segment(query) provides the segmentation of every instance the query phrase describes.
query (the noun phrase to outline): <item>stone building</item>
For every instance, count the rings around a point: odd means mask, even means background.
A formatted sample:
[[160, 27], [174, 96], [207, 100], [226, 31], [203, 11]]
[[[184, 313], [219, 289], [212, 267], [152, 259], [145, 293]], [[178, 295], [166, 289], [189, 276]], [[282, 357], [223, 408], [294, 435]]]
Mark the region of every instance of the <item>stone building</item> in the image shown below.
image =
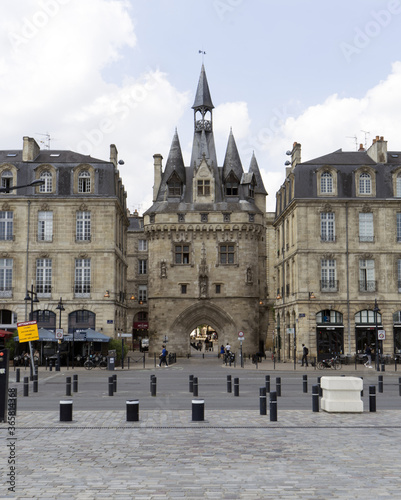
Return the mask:
[[169, 350], [182, 354], [190, 353], [190, 334], [199, 325], [208, 325], [217, 335], [219, 344], [230, 343], [237, 352], [239, 348], [238, 333], [244, 332], [243, 352], [250, 353], [264, 349], [269, 321], [268, 292], [267, 287], [266, 192], [255, 156], [251, 159], [248, 171], [244, 172], [232, 131], [230, 132], [223, 165], [218, 167], [213, 132], [213, 105], [203, 65], [193, 105], [194, 119], [194, 130], [192, 152], [189, 164], [185, 166], [177, 131], [175, 132], [164, 169], [161, 154], [154, 154], [154, 173], [153, 204], [144, 214], [144, 231], [148, 246], [147, 279], [148, 321], [151, 351], [158, 351], [165, 337], [169, 339]]
[[310, 354], [320, 359], [332, 354], [353, 355], [364, 350], [365, 344], [377, 346], [376, 334], [386, 337], [379, 342], [379, 348], [388, 355], [400, 352], [401, 348], [401, 151], [387, 151], [387, 141], [377, 136], [367, 151], [361, 144], [359, 151], [349, 152], [339, 150], [321, 157], [301, 163], [301, 144], [294, 143], [285, 181], [277, 194], [277, 205], [274, 225], [276, 232], [276, 291], [275, 346], [282, 359], [292, 359], [295, 352], [300, 354], [304, 342], [309, 348]]
[[[33, 138], [24, 137], [22, 150], [0, 151], [0, 175], [2, 191], [0, 197], [0, 328], [13, 328], [19, 322], [29, 319], [33, 305], [33, 319], [37, 320], [39, 326], [53, 331], [58, 328], [61, 314], [61, 326], [65, 333], [91, 328], [112, 337], [119, 332], [126, 331], [126, 231], [128, 224], [126, 209], [126, 195], [118, 170], [117, 148], [112, 144], [110, 148], [110, 161], [104, 161], [70, 151], [41, 149]], [[42, 180], [42, 185], [30, 185], [35, 181]], [[63, 310], [56, 309], [61, 299]]]

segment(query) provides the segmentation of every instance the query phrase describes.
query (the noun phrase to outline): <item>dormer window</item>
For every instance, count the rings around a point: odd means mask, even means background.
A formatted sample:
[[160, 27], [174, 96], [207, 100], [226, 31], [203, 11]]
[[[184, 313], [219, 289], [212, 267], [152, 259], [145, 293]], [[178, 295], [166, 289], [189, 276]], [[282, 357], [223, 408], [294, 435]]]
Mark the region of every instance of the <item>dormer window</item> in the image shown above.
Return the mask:
[[13, 175], [11, 171], [9, 170], [4, 170], [1, 175], [1, 187], [8, 189], [10, 189], [13, 185]]
[[167, 184], [168, 186], [168, 197], [177, 197], [181, 196], [182, 192], [182, 183], [177, 174], [175, 172], [170, 178]]
[[321, 176], [321, 194], [324, 194], [333, 193], [333, 177], [331, 173], [329, 172], [323, 172]]
[[229, 196], [238, 196], [238, 187], [239, 183], [237, 178], [232, 174], [230, 174], [230, 175], [227, 179], [225, 185], [226, 195]]
[[253, 199], [255, 195], [255, 191], [254, 186], [251, 182], [251, 184], [249, 184], [249, 189], [248, 191], [249, 197]]
[[40, 175], [40, 180], [44, 180], [44, 184], [40, 185], [39, 188], [39, 192], [42, 193], [47, 193], [52, 192], [52, 174], [48, 171], [43, 171]]
[[371, 194], [371, 175], [367, 173], [361, 173], [359, 179], [359, 193], [362, 194]]
[[84, 170], [79, 173], [78, 180], [78, 192], [81, 193], [89, 193], [91, 190], [91, 177], [89, 171], [85, 170]]

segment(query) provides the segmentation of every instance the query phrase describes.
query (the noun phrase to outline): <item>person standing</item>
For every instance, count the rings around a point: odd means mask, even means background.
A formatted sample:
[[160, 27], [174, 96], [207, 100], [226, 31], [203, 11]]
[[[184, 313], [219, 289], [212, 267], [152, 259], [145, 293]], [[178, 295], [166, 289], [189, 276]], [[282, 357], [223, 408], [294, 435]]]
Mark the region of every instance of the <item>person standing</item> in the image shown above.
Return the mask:
[[160, 361], [158, 366], [161, 367], [162, 363], [165, 363], [165, 366], [168, 367], [167, 358], [168, 351], [166, 350], [166, 346], [164, 345], [162, 345], [162, 351], [159, 357], [160, 357]]
[[308, 348], [304, 345], [306, 344], [302, 344], [303, 350], [302, 362], [301, 366], [304, 366], [304, 362], [306, 366], [307, 368], [308, 366], [308, 361], [307, 357], [309, 352]]

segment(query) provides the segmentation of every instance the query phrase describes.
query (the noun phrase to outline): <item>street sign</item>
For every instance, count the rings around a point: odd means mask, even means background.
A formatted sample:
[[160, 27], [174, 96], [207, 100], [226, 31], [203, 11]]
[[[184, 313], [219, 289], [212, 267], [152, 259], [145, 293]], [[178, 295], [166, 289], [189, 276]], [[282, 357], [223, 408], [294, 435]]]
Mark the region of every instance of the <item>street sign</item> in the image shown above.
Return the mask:
[[240, 331], [238, 334], [238, 336], [239, 338], [244, 337], [244, 332]]
[[63, 329], [56, 329], [55, 335], [56, 339], [60, 339], [59, 340], [63, 339]]
[[378, 330], [378, 340], [385, 340], [385, 330]]
[[132, 334], [128, 333], [118, 333], [118, 336], [122, 338], [131, 338], [132, 336]]
[[20, 343], [24, 342], [28, 342], [32, 341], [39, 340], [39, 334], [37, 325], [37, 321], [30, 321], [26, 322], [17, 323], [17, 327], [19, 340]]

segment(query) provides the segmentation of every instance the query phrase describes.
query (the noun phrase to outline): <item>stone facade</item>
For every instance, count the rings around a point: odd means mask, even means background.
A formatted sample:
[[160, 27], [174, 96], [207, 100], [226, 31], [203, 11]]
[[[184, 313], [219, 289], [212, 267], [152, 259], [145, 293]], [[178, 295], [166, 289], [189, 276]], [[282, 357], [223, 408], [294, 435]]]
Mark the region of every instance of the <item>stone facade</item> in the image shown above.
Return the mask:
[[[59, 327], [59, 311], [57, 307], [61, 297], [64, 309], [61, 314], [61, 326], [65, 333], [77, 329], [93, 328], [111, 337], [127, 329], [125, 290], [126, 284], [126, 231], [128, 223], [126, 212], [126, 196], [117, 168], [117, 150], [113, 144], [110, 148], [110, 161], [103, 161], [69, 151], [41, 150], [33, 138], [24, 137], [23, 150], [0, 152], [0, 176], [3, 187], [9, 192], [0, 192], [0, 321], [2, 329], [15, 327], [17, 322], [28, 320], [31, 312], [31, 300], [24, 300], [28, 290], [39, 303], [32, 303], [34, 315], [40, 327], [52, 330]], [[24, 187], [39, 179], [44, 181], [43, 185]]]
[[[285, 182], [277, 194], [277, 207], [274, 225], [276, 232], [276, 347], [282, 359], [294, 359], [294, 329], [297, 343], [295, 350], [300, 357], [303, 342], [309, 347], [310, 355], [320, 359], [334, 354], [347, 355], [362, 354], [366, 344], [380, 348], [382, 353], [392, 355], [401, 351], [401, 315], [399, 301], [401, 277], [401, 204], [401, 152], [387, 152], [387, 142], [378, 136], [366, 152], [362, 145], [357, 152], [338, 151], [304, 163], [300, 162], [300, 145], [295, 143], [292, 153], [292, 166], [288, 168]], [[385, 340], [377, 344], [376, 327], [378, 331], [385, 330]]]

